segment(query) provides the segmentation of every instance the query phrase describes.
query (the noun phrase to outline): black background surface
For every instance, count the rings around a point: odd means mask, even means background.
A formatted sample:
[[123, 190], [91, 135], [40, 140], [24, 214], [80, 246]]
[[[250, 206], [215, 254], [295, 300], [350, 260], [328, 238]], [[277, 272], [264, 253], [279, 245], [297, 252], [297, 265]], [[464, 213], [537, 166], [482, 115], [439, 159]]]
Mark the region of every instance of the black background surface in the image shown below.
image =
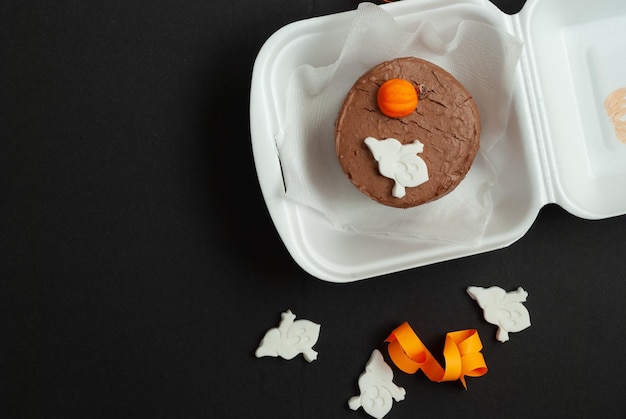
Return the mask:
[[[622, 417], [626, 414], [625, 311], [626, 217], [592, 221], [576, 218], [553, 204], [542, 209], [529, 232], [509, 248], [349, 284], [331, 284], [309, 276], [294, 263], [276, 233], [259, 190], [250, 144], [249, 95], [252, 66], [259, 50], [269, 35], [290, 22], [356, 8], [357, 2], [347, 0], [235, 1], [31, 1], [4, 1], [0, 6], [0, 185], [2, 332], [0, 339], [2, 418], [257, 418], [362, 418], [370, 416], [349, 410], [347, 400], [358, 393], [357, 380], [374, 347], [386, 353], [383, 341], [398, 324], [408, 320], [435, 355], [441, 354], [445, 332], [474, 327], [481, 333], [489, 372], [482, 378], [468, 378], [468, 392], [458, 382], [433, 384], [420, 373], [410, 376], [394, 368], [394, 381], [408, 392], [387, 417]], [[508, 290], [525, 287], [533, 325], [504, 344], [495, 340], [495, 327], [486, 323], [478, 306], [464, 292], [468, 285], [498, 285]], [[316, 362], [254, 357], [254, 351], [267, 328], [276, 327], [284, 309], [322, 325]], [[506, 13], [516, 13], [524, 3], [520, 0], [493, 0]]]

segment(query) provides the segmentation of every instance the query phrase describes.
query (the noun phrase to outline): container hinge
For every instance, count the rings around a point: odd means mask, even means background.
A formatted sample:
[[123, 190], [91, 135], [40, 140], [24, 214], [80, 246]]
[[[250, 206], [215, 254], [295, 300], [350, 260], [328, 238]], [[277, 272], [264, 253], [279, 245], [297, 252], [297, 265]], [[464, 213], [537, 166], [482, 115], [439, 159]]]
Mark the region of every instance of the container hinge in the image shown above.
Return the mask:
[[556, 202], [553, 169], [556, 165], [550, 161], [551, 152], [548, 139], [546, 120], [541, 115], [540, 104], [543, 99], [537, 81], [537, 68], [531, 53], [532, 46], [530, 46], [521, 22], [520, 15], [516, 14], [510, 18], [510, 29], [517, 38], [524, 42], [524, 47], [521, 54], [519, 62], [523, 85], [523, 90], [526, 94], [524, 104], [530, 116], [527, 138], [523, 139], [527, 141], [532, 141], [536, 158], [539, 177], [543, 187], [541, 193], [541, 202], [545, 204]]

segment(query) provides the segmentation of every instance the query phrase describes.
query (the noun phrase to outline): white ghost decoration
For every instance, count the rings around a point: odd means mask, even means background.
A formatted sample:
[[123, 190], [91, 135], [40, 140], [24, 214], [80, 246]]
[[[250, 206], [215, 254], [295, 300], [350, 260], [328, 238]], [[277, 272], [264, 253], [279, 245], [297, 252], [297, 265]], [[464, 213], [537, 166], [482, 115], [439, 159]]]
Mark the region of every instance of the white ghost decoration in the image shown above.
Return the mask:
[[367, 137], [364, 141], [370, 150], [375, 160], [379, 163], [378, 167], [380, 174], [395, 181], [392, 191], [392, 195], [397, 198], [403, 198], [406, 193], [405, 188], [417, 186], [425, 182], [429, 179], [427, 166], [423, 159], [416, 154], [423, 152], [424, 146], [419, 140], [415, 140], [413, 143], [403, 144], [398, 140], [394, 138], [389, 138], [382, 140], [378, 140], [373, 137]]
[[320, 325], [307, 320], [300, 320], [294, 321], [296, 317], [289, 309], [281, 314], [281, 320], [279, 326], [268, 330], [259, 345], [255, 353], [256, 357], [259, 358], [264, 356], [281, 357], [288, 360], [292, 359], [301, 352], [308, 362], [316, 361], [318, 353], [312, 349], [319, 337], [320, 329]]
[[350, 398], [348, 402], [349, 406], [352, 410], [357, 410], [360, 406], [371, 416], [378, 419], [382, 418], [391, 410], [394, 398], [398, 402], [404, 400], [406, 392], [403, 387], [399, 387], [392, 382], [393, 378], [393, 371], [385, 362], [379, 350], [374, 350], [366, 366], [365, 370], [360, 376], [358, 380], [360, 395]]
[[523, 288], [519, 287], [516, 291], [506, 292], [500, 287], [493, 286], [486, 289], [481, 287], [471, 286], [466, 289], [471, 298], [477, 301], [479, 306], [482, 308], [485, 320], [490, 323], [499, 326], [495, 338], [501, 342], [505, 342], [509, 340], [508, 332], [518, 332], [525, 329], [531, 325], [529, 313], [525, 306], [521, 303], [526, 301], [528, 294]]

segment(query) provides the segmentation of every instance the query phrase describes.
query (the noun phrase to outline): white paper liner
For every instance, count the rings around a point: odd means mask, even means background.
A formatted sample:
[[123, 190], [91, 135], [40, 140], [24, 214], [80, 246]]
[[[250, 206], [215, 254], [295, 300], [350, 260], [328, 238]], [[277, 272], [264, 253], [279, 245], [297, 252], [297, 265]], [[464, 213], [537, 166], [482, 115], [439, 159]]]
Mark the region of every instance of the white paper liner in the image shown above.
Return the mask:
[[[479, 243], [492, 212], [491, 187], [497, 178], [487, 157], [489, 151], [500, 139], [505, 129], [512, 93], [513, 78], [523, 44], [511, 35], [481, 22], [461, 21], [452, 40], [444, 42], [431, 23], [425, 21], [413, 32], [407, 32], [383, 9], [370, 3], [361, 3], [357, 8], [350, 30], [337, 61], [325, 67], [300, 66], [294, 70], [288, 84], [284, 130], [276, 139], [288, 197], [300, 204], [314, 208], [324, 214], [335, 228], [366, 234], [402, 235], [474, 245]], [[456, 189], [441, 199], [414, 208], [400, 209], [381, 205], [358, 191], [341, 170], [335, 151], [334, 132], [336, 117], [346, 94], [361, 74], [385, 60], [414, 55], [441, 66], [457, 78], [475, 99], [481, 118], [481, 148], [467, 176]]]

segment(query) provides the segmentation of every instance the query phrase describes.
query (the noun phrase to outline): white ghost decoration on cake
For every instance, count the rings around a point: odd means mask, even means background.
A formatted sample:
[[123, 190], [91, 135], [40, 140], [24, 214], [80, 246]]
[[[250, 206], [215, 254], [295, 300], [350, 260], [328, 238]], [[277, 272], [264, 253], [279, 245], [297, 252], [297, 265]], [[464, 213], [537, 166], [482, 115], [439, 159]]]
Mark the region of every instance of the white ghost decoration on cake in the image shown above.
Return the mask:
[[350, 398], [348, 402], [349, 406], [352, 410], [357, 410], [360, 406], [371, 416], [378, 419], [382, 418], [391, 410], [394, 398], [398, 402], [404, 400], [406, 392], [403, 388], [398, 386], [392, 382], [393, 378], [393, 371], [385, 362], [380, 351], [374, 350], [371, 355], [364, 372], [359, 377], [358, 384], [361, 395]]
[[517, 290], [506, 293], [502, 288], [494, 286], [485, 289], [485, 288], [474, 286], [467, 287], [468, 294], [474, 299], [483, 310], [483, 314], [486, 321], [499, 327], [496, 334], [496, 339], [502, 342], [509, 341], [509, 332], [518, 332], [525, 329], [531, 325], [529, 313], [525, 306], [521, 303], [526, 301], [528, 294], [521, 286]]
[[259, 358], [264, 356], [281, 357], [288, 360], [292, 359], [301, 352], [308, 362], [316, 361], [318, 353], [312, 348], [318, 340], [320, 331], [320, 325], [307, 320], [300, 320], [294, 321], [296, 317], [289, 309], [281, 314], [281, 320], [279, 326], [268, 330], [259, 345], [255, 353], [256, 357]]
[[379, 140], [373, 137], [367, 137], [364, 141], [370, 150], [374, 158], [378, 163], [378, 169], [381, 175], [382, 175], [395, 181], [392, 191], [392, 195], [397, 198], [403, 198], [406, 193], [405, 188], [417, 186], [425, 182], [429, 179], [427, 166], [423, 159], [416, 154], [423, 152], [424, 146], [419, 140], [415, 140], [413, 143], [403, 144], [398, 140], [394, 138], [388, 138], [383, 140]]

